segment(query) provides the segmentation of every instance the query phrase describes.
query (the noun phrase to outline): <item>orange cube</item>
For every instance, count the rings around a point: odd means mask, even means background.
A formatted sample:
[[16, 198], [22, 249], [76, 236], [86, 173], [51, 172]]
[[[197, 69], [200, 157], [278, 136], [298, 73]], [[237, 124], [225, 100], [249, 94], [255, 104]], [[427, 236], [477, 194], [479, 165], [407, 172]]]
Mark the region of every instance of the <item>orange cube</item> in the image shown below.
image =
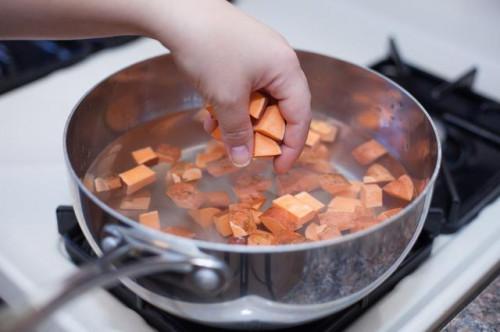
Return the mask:
[[223, 175], [229, 174], [235, 172], [239, 170], [240, 169], [235, 166], [234, 166], [228, 158], [224, 158], [219, 160], [208, 163], [206, 169], [209, 174], [215, 177], [219, 177]]
[[272, 245], [277, 243], [275, 236], [271, 233], [264, 231], [260, 230], [256, 230], [249, 235], [247, 242], [248, 245]]
[[148, 167], [144, 165], [139, 165], [125, 172], [119, 174], [119, 176], [122, 181], [126, 186], [126, 193], [131, 194], [156, 181], [156, 175], [154, 171]]
[[397, 179], [386, 184], [383, 188], [384, 192], [389, 195], [396, 198], [406, 201], [410, 201], [413, 197], [414, 193], [414, 186], [412, 181], [410, 177], [406, 174], [401, 176]]
[[176, 162], [180, 159], [181, 155], [182, 152], [181, 152], [180, 148], [176, 147], [166, 144], [160, 144], [156, 149], [156, 153], [160, 161], [165, 163], [172, 164]]
[[279, 244], [292, 244], [301, 243], [305, 241], [305, 237], [300, 234], [296, 232], [288, 231], [277, 234], [275, 234], [276, 239]]
[[119, 209], [123, 210], [146, 210], [149, 208], [151, 200], [151, 195], [150, 193], [146, 191], [142, 191], [130, 196], [126, 196], [120, 203]]
[[325, 121], [317, 120], [312, 120], [311, 123], [310, 128], [315, 132], [319, 134], [320, 136], [321, 141], [328, 142], [330, 143], [335, 141], [336, 136], [338, 131], [337, 127]]
[[310, 192], [316, 189], [320, 186], [320, 177], [315, 173], [307, 170], [301, 169], [293, 169], [285, 174], [281, 174], [277, 176], [276, 181], [276, 188], [279, 195], [289, 194], [296, 193], [303, 191]]
[[285, 121], [281, 115], [280, 111], [277, 105], [273, 105], [268, 107], [258, 122], [254, 127], [254, 130], [275, 140], [279, 141], [283, 140], [286, 126]]
[[154, 210], [156, 211], [152, 211], [145, 213], [143, 213], [139, 215], [139, 221], [142, 225], [155, 229], [159, 230], [160, 228], [160, 222], [159, 215], [158, 211]]
[[204, 204], [207, 206], [223, 207], [227, 207], [231, 202], [229, 195], [225, 192], [205, 192], [204, 194], [203, 192], [204, 198]]
[[163, 228], [162, 227], [161, 231], [167, 233], [178, 236], [189, 238], [193, 238], [195, 237], [195, 233], [183, 227], [173, 226], [168, 226]]
[[224, 213], [224, 214], [216, 216], [214, 216], [214, 221], [215, 227], [217, 231], [221, 236], [226, 237], [231, 236], [232, 234], [232, 230], [229, 223], [229, 215], [228, 213]]
[[319, 176], [319, 183], [322, 189], [329, 193], [333, 195], [351, 189], [351, 184], [344, 176], [339, 173], [329, 173], [327, 174], [323, 174]]
[[256, 119], [259, 119], [262, 113], [266, 107], [268, 101], [267, 97], [258, 92], [254, 92], [250, 94], [249, 112], [250, 116]]
[[235, 190], [236, 193], [242, 204], [244, 204], [248, 205], [254, 209], [257, 210], [261, 208], [264, 204], [266, 201], [266, 197], [262, 192], [256, 191], [243, 191], [241, 192], [237, 190]]
[[[204, 168], [206, 167], [208, 163], [218, 160], [224, 157], [225, 153], [224, 147], [222, 146], [218, 146], [220, 147], [211, 147], [209, 151], [202, 152], [198, 154], [197, 155], [195, 161], [196, 166], [200, 168]], [[208, 149], [208, 144], [207, 147]]]
[[320, 136], [321, 135], [316, 132], [312, 130], [309, 130], [306, 140], [305, 144], [308, 146], [312, 147], [316, 146], [319, 143], [321, 138]]
[[358, 198], [362, 186], [362, 182], [356, 181], [349, 181], [350, 185], [349, 188], [343, 191], [336, 193], [337, 196], [347, 197], [354, 198]]
[[240, 204], [233, 204], [229, 206], [229, 224], [231, 228], [234, 237], [241, 237], [246, 236], [251, 233], [255, 231], [257, 227], [253, 219], [253, 215], [251, 209], [247, 207]]
[[356, 215], [352, 213], [346, 212], [338, 212], [331, 210], [327, 210], [326, 212], [318, 215], [321, 224], [326, 224], [334, 226], [341, 231], [349, 230], [354, 227], [354, 220], [356, 219]]
[[254, 150], [253, 157], [264, 157], [280, 155], [281, 153], [281, 149], [278, 143], [272, 139], [257, 132], [254, 135]]
[[323, 203], [308, 193], [303, 191], [293, 196], [298, 200], [312, 208], [315, 212], [318, 212], [322, 210], [325, 206]]
[[326, 240], [334, 238], [339, 237], [342, 235], [339, 229], [338, 228], [331, 225], [326, 225], [326, 229], [325, 227], [319, 234], [318, 233], [320, 240]]
[[103, 192], [110, 191], [116, 189], [121, 188], [122, 185], [119, 177], [114, 176], [111, 176], [107, 177], [96, 177], [94, 180], [94, 184], [96, 192]]
[[182, 173], [182, 180], [189, 182], [189, 181], [193, 181], [198, 180], [202, 178], [202, 173], [200, 169], [198, 168], [189, 168]]
[[316, 223], [310, 223], [306, 228], [304, 234], [306, 239], [313, 241], [317, 241], [321, 239], [320, 238], [319, 234], [325, 230], [327, 226], [329, 225], [325, 224], [320, 225]]
[[132, 152], [132, 156], [136, 163], [140, 165], [140, 164], [144, 164], [148, 166], [152, 166], [158, 163], [159, 158], [157, 154], [155, 153], [151, 147], [144, 147], [146, 148], [139, 149]]
[[362, 186], [360, 196], [361, 202], [363, 203], [364, 207], [369, 208], [381, 207], [383, 205], [382, 196], [382, 189], [376, 184], [366, 184]]
[[213, 224], [214, 220], [214, 216], [220, 213], [221, 211], [220, 209], [216, 208], [208, 207], [210, 208], [205, 208], [189, 210], [188, 213], [192, 219], [204, 229], [208, 228]]
[[290, 194], [286, 194], [273, 200], [273, 206], [278, 207], [287, 211], [296, 218], [298, 224], [301, 225], [311, 220], [316, 215], [315, 210], [308, 205], [304, 203]]
[[333, 198], [329, 204], [329, 209], [336, 212], [342, 212], [353, 213], [355, 212], [357, 207], [362, 207], [362, 204], [360, 200], [346, 197], [345, 197], [338, 196]]
[[403, 209], [401, 208], [394, 208], [381, 212], [379, 215], [378, 214], [376, 219], [380, 222], [393, 216], [400, 212]]
[[387, 153], [385, 147], [375, 140], [371, 139], [355, 148], [352, 152], [353, 157], [359, 164], [364, 165], [368, 165]]
[[262, 223], [261, 222], [260, 217], [263, 213], [262, 211], [257, 210], [253, 208], [252, 207], [251, 212], [253, 216], [254, 221], [257, 225]]
[[368, 168], [363, 178], [363, 182], [366, 183], [377, 183], [393, 181], [394, 180], [394, 176], [383, 166], [377, 163], [375, 163]]
[[193, 184], [181, 182], [181, 183], [172, 184], [168, 188], [166, 194], [178, 207], [188, 209], [198, 209], [204, 202], [205, 198], [203, 194], [199, 192]]
[[277, 236], [283, 233], [292, 232], [300, 227], [295, 216], [283, 209], [278, 207], [271, 207], [264, 212], [260, 217], [260, 220], [267, 229]]

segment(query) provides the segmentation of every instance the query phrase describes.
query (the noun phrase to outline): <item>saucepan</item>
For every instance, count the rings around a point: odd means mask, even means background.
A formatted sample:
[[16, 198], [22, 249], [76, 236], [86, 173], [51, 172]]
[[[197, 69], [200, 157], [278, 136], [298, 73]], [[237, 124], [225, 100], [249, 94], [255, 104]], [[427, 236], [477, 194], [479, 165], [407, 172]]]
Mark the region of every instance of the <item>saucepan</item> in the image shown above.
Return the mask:
[[[71, 298], [91, 287], [118, 280], [144, 300], [176, 316], [213, 326], [242, 329], [283, 327], [304, 323], [336, 312], [362, 299], [393, 273], [412, 247], [422, 229], [429, 207], [441, 157], [440, 143], [432, 120], [419, 103], [400, 86], [369, 69], [330, 57], [303, 51], [296, 51], [310, 86], [313, 113], [335, 118], [340, 124], [339, 147], [333, 152], [332, 163], [356, 177], [361, 177], [361, 168], [353, 163], [349, 152], [366, 138], [374, 138], [390, 152], [391, 159], [385, 164], [408, 173], [415, 181], [415, 198], [397, 214], [370, 228], [329, 240], [272, 246], [248, 246], [188, 239], [145, 227], [125, 214], [121, 214], [98, 198], [85, 184], [85, 175], [98, 155], [111, 143], [128, 131], [148, 123], [158, 123], [139, 135], [167, 135], [184, 149], [204, 143], [207, 137], [200, 125], [190, 120], [193, 110], [204, 106], [204, 101], [183, 73], [179, 71], [170, 55], [159, 56], [133, 65], [114, 74], [91, 89], [78, 104], [69, 118], [65, 132], [64, 145], [75, 209], [79, 224], [92, 249], [100, 258], [92, 265], [84, 268], [66, 282], [57, 297], [33, 313], [28, 320], [17, 320], [17, 330], [31, 326]], [[135, 137], [136, 142], [146, 137]]]

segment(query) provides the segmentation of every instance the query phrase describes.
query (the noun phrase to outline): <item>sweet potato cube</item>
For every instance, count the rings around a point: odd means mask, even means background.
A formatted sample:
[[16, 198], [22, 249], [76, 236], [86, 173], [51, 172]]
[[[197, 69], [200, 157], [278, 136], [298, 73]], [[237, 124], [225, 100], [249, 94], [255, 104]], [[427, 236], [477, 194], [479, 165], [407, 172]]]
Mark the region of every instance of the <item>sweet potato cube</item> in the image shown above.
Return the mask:
[[357, 207], [361, 207], [362, 205], [361, 201], [359, 199], [355, 199], [346, 197], [337, 196], [333, 198], [329, 204], [329, 209], [336, 212], [342, 212], [353, 213], [355, 212]]
[[218, 177], [238, 171], [238, 168], [232, 164], [230, 160], [228, 158], [224, 158], [219, 160], [208, 163], [206, 169], [209, 174], [215, 177]]
[[290, 244], [301, 243], [305, 241], [305, 237], [300, 234], [296, 232], [288, 231], [283, 232], [278, 234], [275, 234], [276, 239], [279, 244]]
[[150, 193], [146, 191], [142, 191], [142, 192], [135, 193], [134, 195], [124, 197], [120, 204], [119, 208], [122, 210], [145, 210], [149, 209], [150, 204], [151, 200], [151, 195]]
[[243, 205], [239, 204], [233, 204], [229, 206], [229, 214], [228, 216], [229, 220], [229, 224], [231, 228], [233, 236], [237, 237], [241, 237], [246, 236], [251, 233], [255, 231], [257, 227], [253, 219], [253, 215], [251, 209]]
[[139, 221], [142, 225], [155, 229], [159, 230], [160, 228], [160, 222], [159, 215], [158, 211], [154, 210], [156, 211], [152, 211], [145, 213], [143, 213], [139, 215]]
[[275, 235], [287, 232], [292, 232], [301, 226], [297, 222], [296, 217], [287, 211], [281, 208], [277, 207], [271, 207], [264, 212], [260, 217], [260, 221], [263, 223], [265, 227]]
[[320, 134], [312, 130], [309, 130], [308, 133], [305, 144], [308, 146], [313, 147], [319, 143], [320, 141]]
[[262, 223], [261, 222], [260, 217], [263, 213], [262, 211], [257, 210], [253, 208], [252, 207], [251, 212], [253, 216], [254, 221], [257, 225]]
[[105, 192], [120, 188], [121, 188], [122, 185], [119, 177], [114, 176], [110, 176], [108, 177], [96, 177], [94, 180], [94, 184], [96, 192], [100, 193], [101, 192]]
[[250, 245], [272, 245], [277, 243], [275, 236], [271, 233], [265, 231], [259, 230], [257, 230], [252, 233], [249, 236], [247, 240], [247, 244]]
[[325, 206], [323, 203], [308, 193], [303, 191], [293, 196], [298, 200], [312, 208], [315, 212], [318, 212], [322, 210]]
[[144, 165], [139, 165], [125, 172], [119, 174], [119, 176], [122, 181], [126, 186], [126, 191], [127, 195], [135, 192], [152, 183], [156, 181], [156, 175], [154, 171], [148, 167]]
[[231, 236], [232, 234], [232, 230], [229, 223], [229, 214], [227, 213], [223, 213], [225, 214], [219, 215], [214, 217], [214, 221], [215, 227], [217, 231], [221, 236], [226, 237]]
[[327, 210], [326, 212], [318, 215], [321, 224], [326, 224], [334, 226], [341, 231], [349, 230], [354, 227], [354, 220], [356, 219], [356, 215], [354, 213], [344, 212], [338, 212], [331, 210]]
[[243, 173], [236, 178], [235, 183], [235, 193], [240, 194], [258, 192], [263, 192], [269, 190], [272, 186], [272, 180], [263, 176], [259, 174], [249, 173]]
[[180, 148], [171, 145], [165, 144], [159, 144], [157, 148], [156, 149], [156, 153], [160, 161], [168, 164], [172, 164], [176, 162], [180, 159], [182, 153]]
[[178, 183], [182, 182], [182, 178], [178, 175], [175, 173], [169, 173], [170, 177], [171, 177], [171, 181], [174, 183]]
[[319, 234], [329, 226], [325, 224], [320, 225], [316, 223], [310, 223], [306, 228], [304, 233], [305, 237], [307, 240], [316, 241], [320, 240], [320, 238]]
[[199, 168], [204, 168], [206, 167], [208, 163], [218, 160], [224, 157], [225, 153], [223, 146], [222, 148], [213, 148], [213, 150], [209, 151], [202, 152], [198, 154], [197, 155], [195, 161], [196, 166]]
[[333, 195], [350, 189], [351, 184], [344, 176], [339, 173], [329, 173], [320, 175], [319, 183], [322, 189], [327, 192]]
[[385, 147], [375, 140], [371, 139], [355, 148], [352, 152], [353, 157], [359, 164], [364, 165], [368, 165], [387, 153]]
[[362, 182], [358, 181], [349, 181], [350, 184], [348, 189], [336, 193], [337, 196], [347, 197], [354, 198], [358, 198], [359, 194], [361, 190], [362, 184], [363, 186]]
[[363, 178], [363, 182], [368, 184], [377, 183], [387, 182], [392, 181], [395, 179], [393, 175], [383, 166], [381, 164], [375, 163], [368, 168]]
[[174, 235], [183, 237], [188, 238], [193, 238], [195, 237], [195, 233], [183, 227], [175, 226], [169, 226], [162, 228], [161, 231], [167, 233]]
[[219, 126], [218, 126], [212, 131], [211, 136], [215, 139], [220, 141], [221, 139], [222, 141], [222, 133]]
[[286, 126], [285, 121], [281, 115], [279, 108], [275, 105], [267, 107], [267, 108], [262, 116], [258, 122], [254, 127], [255, 131], [267, 136], [277, 141], [283, 140], [284, 135]]
[[328, 142], [330, 143], [335, 141], [336, 135], [337, 137], [338, 128], [335, 126], [325, 121], [319, 120], [312, 120], [311, 123], [310, 128], [315, 132], [319, 134], [320, 136], [321, 141]]
[[254, 92], [250, 94], [249, 112], [250, 116], [256, 119], [259, 119], [262, 113], [266, 107], [268, 101], [267, 97], [258, 92]]
[[412, 181], [410, 177], [406, 174], [401, 176], [397, 179], [386, 184], [383, 188], [384, 192], [389, 195], [396, 198], [406, 201], [410, 201], [413, 197], [414, 191], [414, 186]]
[[339, 237], [342, 235], [340, 231], [337, 227], [330, 225], [326, 225], [326, 226], [318, 235], [320, 239], [321, 240], [325, 240], [334, 238]]
[[303, 191], [310, 192], [316, 189], [320, 186], [320, 177], [315, 173], [307, 170], [301, 169], [293, 169], [285, 174], [281, 174], [277, 176], [276, 187], [278, 194], [280, 195], [297, 193]]
[[202, 178], [202, 173], [200, 169], [198, 168], [189, 168], [182, 173], [182, 180], [187, 181], [193, 181], [198, 180]]
[[360, 197], [361, 201], [364, 206], [364, 207], [369, 208], [381, 207], [383, 205], [382, 194], [382, 189], [376, 184], [366, 184], [361, 187]]
[[209, 208], [205, 208], [189, 210], [188, 213], [192, 219], [204, 229], [208, 228], [213, 224], [214, 220], [214, 216], [220, 213], [222, 211], [221, 210], [217, 208], [207, 207]]
[[240, 203], [245, 204], [256, 210], [260, 209], [264, 204], [266, 200], [266, 196], [261, 192], [257, 191], [239, 191], [238, 189], [234, 188], [236, 194], [240, 200]]
[[204, 197], [204, 204], [208, 206], [221, 207], [227, 207], [231, 202], [229, 195], [225, 192], [207, 192], [203, 193]]
[[372, 227], [378, 224], [377, 220], [375, 218], [371, 217], [362, 217], [364, 218], [360, 218], [356, 219], [354, 228], [351, 230], [355, 232], [364, 230]]
[[205, 198], [203, 194], [197, 190], [193, 184], [181, 182], [181, 183], [172, 184], [168, 188], [166, 194], [178, 207], [188, 209], [198, 209], [204, 202]]
[[158, 163], [159, 158], [157, 154], [155, 153], [151, 147], [146, 147], [134, 151], [132, 152], [132, 156], [136, 163], [140, 165], [140, 164], [144, 164], [148, 166], [152, 166]]
[[281, 149], [278, 143], [272, 139], [257, 132], [254, 135], [254, 150], [253, 157], [264, 157], [280, 155], [281, 153]]
[[381, 212], [379, 215], [378, 214], [376, 219], [380, 222], [393, 216], [400, 212], [403, 209], [401, 208], [394, 208]]
[[316, 215], [315, 210], [308, 205], [304, 203], [290, 194], [286, 194], [273, 200], [273, 206], [281, 208], [287, 211], [291, 214], [296, 218], [298, 224], [301, 225], [311, 220]]

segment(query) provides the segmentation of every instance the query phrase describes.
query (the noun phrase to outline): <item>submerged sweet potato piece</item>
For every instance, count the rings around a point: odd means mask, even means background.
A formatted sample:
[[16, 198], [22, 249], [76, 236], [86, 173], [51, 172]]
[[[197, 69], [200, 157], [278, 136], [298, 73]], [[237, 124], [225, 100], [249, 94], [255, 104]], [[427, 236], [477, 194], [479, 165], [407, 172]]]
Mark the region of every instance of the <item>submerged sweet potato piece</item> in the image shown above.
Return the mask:
[[275, 234], [276, 239], [279, 244], [292, 244], [301, 243], [305, 241], [305, 240], [304, 236], [296, 232], [288, 231], [283, 232], [278, 234]]
[[284, 120], [277, 105], [273, 105], [268, 107], [267, 107], [264, 113], [258, 122], [254, 127], [255, 131], [260, 133], [273, 139], [279, 141], [283, 140], [286, 125]]
[[315, 132], [319, 134], [320, 136], [321, 141], [328, 142], [330, 143], [335, 141], [335, 139], [337, 135], [337, 131], [338, 131], [337, 127], [325, 121], [319, 120], [312, 120], [311, 123], [310, 128]]
[[119, 176], [122, 181], [126, 186], [126, 193], [131, 194], [156, 181], [156, 175], [154, 171], [148, 167], [144, 165], [139, 165], [125, 172], [119, 174]]
[[308, 146], [313, 147], [317, 145], [320, 141], [320, 134], [312, 130], [309, 130], [308, 133], [305, 144]]
[[337, 196], [347, 197], [354, 198], [358, 198], [359, 194], [361, 190], [362, 184], [363, 186], [362, 182], [356, 181], [349, 181], [350, 184], [348, 189], [336, 193]]
[[174, 164], [173, 164], [171, 168], [167, 171], [166, 176], [167, 183], [171, 182], [176, 183], [178, 183], [182, 181], [182, 177], [184, 172], [192, 168], [196, 168], [194, 164], [182, 161], [180, 161]]
[[152, 166], [158, 163], [159, 158], [157, 154], [155, 153], [151, 147], [146, 147], [134, 151], [132, 152], [132, 156], [134, 160], [135, 160], [137, 164], [144, 164], [148, 166]]
[[281, 149], [278, 143], [272, 139], [257, 132], [254, 135], [254, 150], [253, 157], [263, 157], [281, 155]]
[[188, 213], [193, 220], [203, 228], [208, 228], [213, 224], [214, 220], [214, 216], [220, 213], [221, 211], [220, 209], [211, 207], [207, 207], [209, 208], [205, 208], [189, 210]]
[[334, 226], [341, 231], [349, 230], [354, 227], [354, 220], [356, 219], [356, 215], [354, 213], [344, 212], [339, 212], [331, 210], [327, 210], [326, 212], [318, 215], [321, 224], [326, 224]]
[[329, 173], [320, 175], [319, 183], [322, 189], [327, 192], [333, 195], [350, 189], [351, 184], [344, 176], [339, 173]]
[[263, 212], [253, 208], [252, 207], [251, 212], [253, 216], [254, 221], [257, 225], [261, 224], [260, 216], [264, 213]]
[[247, 240], [247, 244], [250, 245], [272, 245], [277, 243], [275, 236], [271, 233], [264, 231], [260, 230], [256, 230], [250, 234]]
[[376, 184], [366, 184], [362, 186], [360, 196], [361, 202], [363, 203], [364, 207], [369, 208], [381, 207], [383, 205], [382, 196], [382, 189]]
[[392, 181], [394, 180], [394, 176], [383, 166], [381, 164], [375, 163], [368, 168], [363, 178], [363, 182], [368, 184], [375, 183], [387, 182]]
[[302, 225], [307, 222], [314, 218], [315, 214], [315, 210], [308, 205], [304, 203], [300, 200], [289, 194], [287, 194], [273, 200], [273, 206], [278, 207], [287, 211], [295, 217], [297, 225]]
[[167, 190], [166, 194], [178, 207], [188, 209], [198, 209], [204, 202], [205, 197], [202, 193], [198, 191], [194, 185], [190, 183], [177, 183], [169, 186]]
[[249, 112], [250, 116], [256, 119], [259, 119], [266, 106], [268, 102], [268, 98], [260, 93], [258, 92], [254, 92], [250, 94]]
[[207, 169], [206, 169], [209, 174], [215, 177], [218, 177], [238, 171], [238, 168], [232, 164], [230, 160], [228, 158], [224, 158], [216, 161], [211, 162], [207, 164]]
[[180, 159], [181, 155], [181, 149], [177, 147], [171, 145], [165, 144], [160, 144], [156, 149], [156, 153], [160, 161], [165, 163], [172, 164], [176, 162]]
[[228, 216], [229, 220], [229, 224], [231, 228], [233, 236], [238, 237], [243, 237], [249, 234], [254, 232], [257, 228], [256, 224], [253, 219], [253, 214], [251, 209], [241, 204], [233, 204], [229, 206], [229, 212]]
[[238, 194], [257, 192], [263, 192], [269, 190], [272, 186], [272, 180], [263, 176], [259, 174], [243, 173], [236, 178], [234, 184], [234, 190], [238, 196]]
[[263, 193], [258, 191], [250, 192], [246, 191], [242, 192], [236, 191], [236, 193], [242, 204], [245, 204], [256, 210], [258, 210], [263, 206], [266, 201], [266, 197]]
[[205, 168], [209, 162], [218, 160], [224, 157], [225, 153], [225, 147], [217, 141], [212, 141], [207, 144], [205, 151], [197, 154], [195, 161], [196, 166], [200, 168]]
[[205, 192], [203, 193], [204, 197], [204, 204], [208, 206], [221, 207], [227, 207], [231, 202], [229, 195], [225, 192]]
[[198, 180], [202, 178], [202, 173], [200, 169], [198, 168], [189, 168], [182, 173], [182, 180], [187, 181], [193, 181]]
[[401, 208], [394, 208], [381, 212], [379, 215], [378, 214], [376, 219], [380, 222], [393, 216], [400, 212], [403, 209]]
[[362, 205], [361, 201], [359, 199], [355, 199], [346, 197], [337, 196], [333, 198], [329, 204], [329, 209], [336, 212], [342, 212], [353, 213], [355, 212], [357, 207], [361, 207]]
[[217, 231], [221, 236], [226, 237], [231, 236], [232, 234], [232, 230], [229, 223], [229, 216], [228, 212], [217, 216], [214, 216], [214, 221], [215, 227]]
[[342, 235], [340, 231], [337, 227], [330, 225], [326, 225], [326, 226], [318, 235], [320, 239], [321, 240], [325, 240], [334, 238], [339, 237]]
[[122, 186], [120, 178], [115, 176], [109, 176], [107, 177], [96, 177], [94, 180], [95, 191], [99, 193], [101, 192], [105, 192], [120, 188]]
[[161, 231], [167, 233], [178, 236], [189, 238], [193, 238], [195, 237], [195, 233], [183, 227], [173, 226], [168, 226], [163, 228], [162, 227]]
[[158, 211], [154, 210], [156, 211], [152, 211], [145, 213], [143, 213], [139, 215], [139, 220], [140, 224], [141, 224], [148, 227], [159, 230], [160, 228], [160, 222], [159, 215]]
[[304, 233], [305, 237], [307, 240], [316, 241], [320, 240], [320, 238], [319, 234], [329, 226], [325, 224], [320, 225], [316, 223], [310, 223], [306, 228]]
[[149, 208], [151, 200], [151, 194], [147, 191], [143, 191], [136, 193], [133, 195], [124, 197], [120, 204], [119, 208], [122, 210], [146, 210]]
[[308, 205], [310, 207], [316, 212], [318, 212], [322, 210], [325, 206], [324, 204], [313, 196], [308, 193], [303, 191], [293, 196], [297, 199], [304, 204]]
[[383, 188], [384, 192], [389, 195], [396, 198], [407, 201], [411, 201], [414, 194], [414, 187], [413, 183], [411, 179], [408, 175], [402, 175], [397, 179], [386, 184]]
[[287, 211], [281, 208], [277, 207], [271, 207], [264, 212], [260, 217], [261, 222], [263, 223], [265, 227], [275, 235], [287, 232], [292, 232], [301, 226], [297, 224], [297, 218]]
[[375, 218], [371, 217], [364, 217], [356, 219], [354, 228], [351, 230], [355, 232], [364, 230], [374, 226], [378, 224], [377, 220]]
[[371, 139], [355, 148], [352, 152], [353, 157], [359, 164], [364, 165], [368, 165], [387, 153], [385, 147], [375, 140]]
[[320, 184], [320, 177], [315, 173], [308, 170], [300, 169], [293, 169], [285, 174], [281, 174], [276, 177], [276, 185], [277, 193], [280, 195], [297, 193], [303, 191], [310, 192], [318, 188]]

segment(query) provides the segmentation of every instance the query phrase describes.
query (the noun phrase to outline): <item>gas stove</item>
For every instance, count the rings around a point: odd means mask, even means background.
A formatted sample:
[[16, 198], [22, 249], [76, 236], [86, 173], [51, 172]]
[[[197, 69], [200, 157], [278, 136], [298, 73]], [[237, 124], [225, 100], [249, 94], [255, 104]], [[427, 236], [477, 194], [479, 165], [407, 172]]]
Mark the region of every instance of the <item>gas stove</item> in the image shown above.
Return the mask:
[[[443, 146], [443, 163], [435, 189], [432, 204], [423, 230], [414, 247], [396, 272], [378, 288], [359, 302], [341, 311], [323, 319], [299, 326], [279, 331], [339, 331], [346, 328], [366, 311], [389, 293], [404, 278], [413, 272], [431, 255], [434, 239], [442, 234], [449, 234], [457, 231], [473, 220], [480, 210], [498, 196], [500, 190], [500, 104], [493, 100], [477, 94], [471, 88], [477, 69], [473, 68], [457, 79], [450, 82], [422, 70], [404, 61], [397, 48], [395, 42], [392, 38], [389, 43], [389, 55], [371, 66], [371, 68], [394, 80], [406, 89], [422, 103], [438, 125]], [[198, 325], [171, 315], [147, 303], [123, 286], [118, 286], [108, 289], [112, 294], [128, 307], [137, 312], [154, 328], [160, 331], [216, 331], [216, 329]], [[80, 265], [95, 258], [89, 246], [79, 228], [71, 206], [60, 206], [57, 210], [58, 227], [68, 253], [74, 263]]]

